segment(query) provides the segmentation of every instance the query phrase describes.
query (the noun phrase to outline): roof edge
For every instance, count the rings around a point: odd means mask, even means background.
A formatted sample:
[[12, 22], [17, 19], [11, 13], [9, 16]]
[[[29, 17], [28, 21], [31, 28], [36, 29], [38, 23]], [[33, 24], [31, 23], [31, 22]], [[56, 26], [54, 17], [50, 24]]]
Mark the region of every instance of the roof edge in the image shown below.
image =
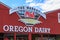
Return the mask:
[[49, 11], [43, 13], [47, 14], [55, 11], [56, 11], [60, 10], [60, 9], [56, 9], [54, 10]]
[[1, 4], [10, 9], [12, 8], [2, 2], [0, 0], [0, 4]]

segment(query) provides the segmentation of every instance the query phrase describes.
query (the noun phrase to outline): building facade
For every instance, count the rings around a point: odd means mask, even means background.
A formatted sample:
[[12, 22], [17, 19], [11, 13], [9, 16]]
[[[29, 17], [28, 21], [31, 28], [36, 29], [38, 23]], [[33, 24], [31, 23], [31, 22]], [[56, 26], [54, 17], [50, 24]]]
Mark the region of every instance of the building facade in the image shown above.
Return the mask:
[[[51, 11], [50, 12], [46, 12], [46, 14], [41, 13], [40, 11], [34, 8], [30, 7], [26, 7], [22, 6], [23, 7], [18, 7], [14, 9], [9, 8], [9, 7], [2, 3], [0, 3], [0, 40], [60, 40], [60, 9]], [[11, 9], [11, 10], [10, 11], [10, 9]]]

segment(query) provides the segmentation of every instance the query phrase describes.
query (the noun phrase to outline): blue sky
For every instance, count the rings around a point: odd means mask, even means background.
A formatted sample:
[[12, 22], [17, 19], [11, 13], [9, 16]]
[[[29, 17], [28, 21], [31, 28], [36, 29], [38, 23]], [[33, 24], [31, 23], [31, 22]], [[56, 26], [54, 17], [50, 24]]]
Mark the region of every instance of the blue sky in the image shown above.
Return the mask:
[[60, 9], [60, 0], [55, 1], [57, 0], [0, 0], [2, 2], [12, 8], [14, 8], [20, 6], [30, 6], [38, 9], [42, 12], [45, 12], [57, 9]]

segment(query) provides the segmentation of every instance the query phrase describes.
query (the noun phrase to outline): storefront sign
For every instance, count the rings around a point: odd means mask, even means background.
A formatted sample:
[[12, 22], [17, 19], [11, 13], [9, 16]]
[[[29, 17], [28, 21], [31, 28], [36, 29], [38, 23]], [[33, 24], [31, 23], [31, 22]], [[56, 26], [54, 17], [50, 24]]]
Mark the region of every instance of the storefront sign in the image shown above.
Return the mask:
[[40, 28], [36, 27], [32, 28], [34, 27], [25, 27], [27, 26], [24, 27], [20, 26], [16, 26], [8, 25], [4, 25], [3, 28], [4, 31], [7, 32], [30, 32], [41, 33], [50, 33], [50, 28], [44, 28], [38, 27]]
[[[39, 20], [38, 20], [41, 15], [45, 20], [46, 18], [46, 14], [45, 14], [41, 12], [39, 11], [41, 10], [35, 9], [36, 8], [25, 6], [27, 7], [21, 6], [23, 7], [19, 7], [12, 9], [11, 8], [9, 12], [11, 12], [8, 14], [14, 14], [12, 13], [17, 12], [19, 17], [21, 18], [16, 21], [20, 21], [24, 23], [29, 26], [31, 25], [32, 26], [36, 24], [43, 23]], [[23, 9], [23, 10], [22, 11], [22, 9]]]

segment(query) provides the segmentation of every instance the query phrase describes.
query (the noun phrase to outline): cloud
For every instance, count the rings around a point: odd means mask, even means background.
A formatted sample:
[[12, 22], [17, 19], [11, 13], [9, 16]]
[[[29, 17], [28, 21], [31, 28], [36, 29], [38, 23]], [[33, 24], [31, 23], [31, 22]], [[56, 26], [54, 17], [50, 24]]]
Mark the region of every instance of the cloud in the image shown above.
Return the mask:
[[42, 3], [31, 3], [28, 5], [32, 7], [37, 6], [42, 6]]
[[30, 3], [29, 6], [32, 7], [37, 6], [36, 3]]
[[26, 3], [32, 2], [34, 0], [26, 0]]
[[53, 10], [60, 9], [60, 0], [55, 1], [57, 0], [47, 0], [44, 5], [43, 3], [40, 7], [45, 11], [49, 11]]
[[34, 7], [38, 6], [39, 7], [43, 10], [45, 10], [41, 12], [45, 12], [53, 10], [60, 9], [60, 0], [45, 0], [45, 3], [30, 3], [29, 6]]

